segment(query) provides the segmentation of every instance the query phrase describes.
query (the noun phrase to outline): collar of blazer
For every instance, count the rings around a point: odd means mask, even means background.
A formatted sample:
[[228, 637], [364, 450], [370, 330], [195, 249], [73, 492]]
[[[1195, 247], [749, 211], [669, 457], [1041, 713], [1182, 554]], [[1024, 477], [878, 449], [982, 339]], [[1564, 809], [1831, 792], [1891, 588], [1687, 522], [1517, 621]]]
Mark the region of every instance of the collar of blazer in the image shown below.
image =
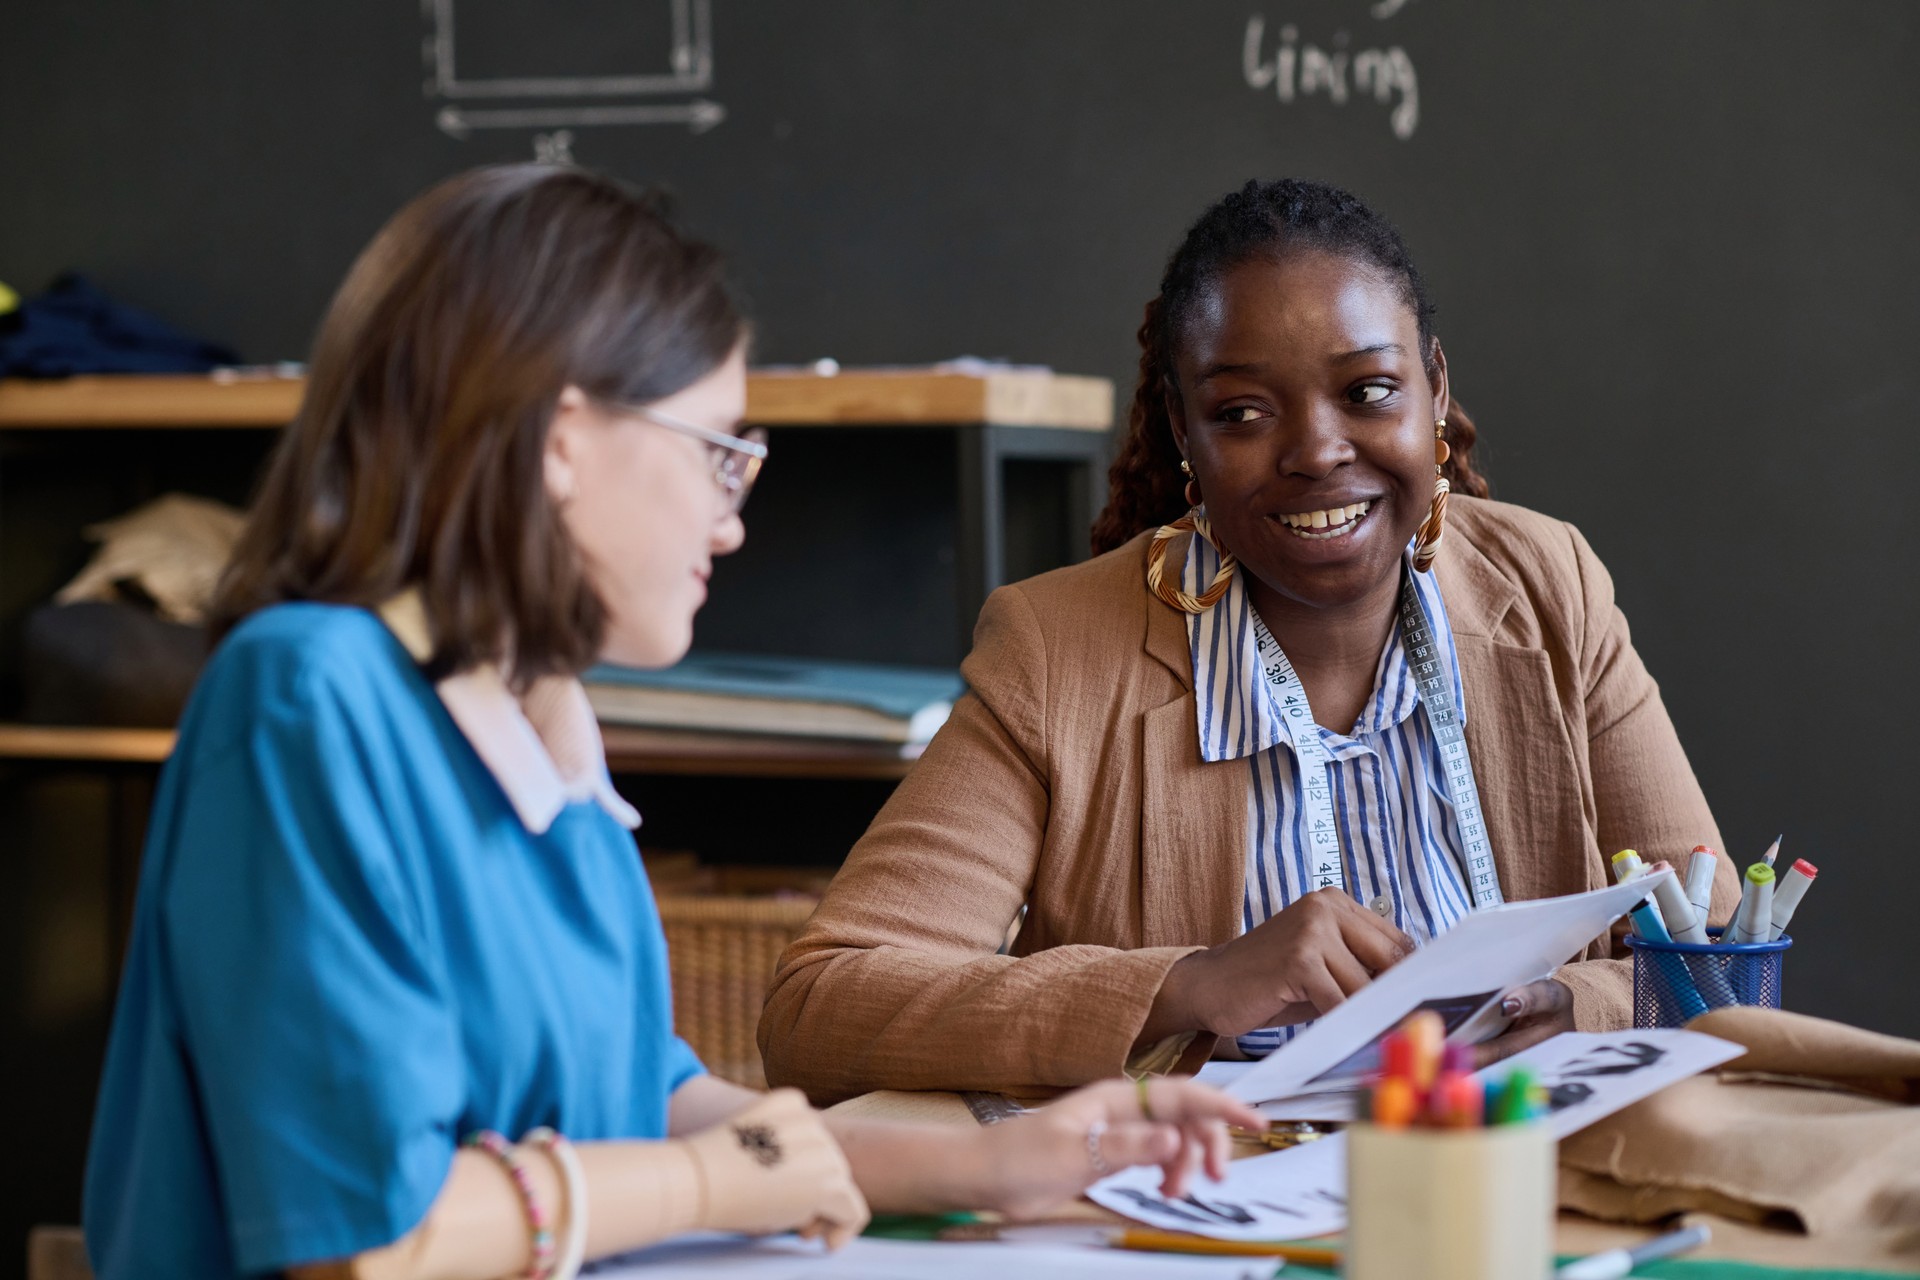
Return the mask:
[[[1437, 565], [1468, 701], [1467, 735], [1503, 891], [1509, 900], [1564, 894], [1591, 888], [1576, 859], [1539, 856], [1543, 841], [1590, 841], [1591, 814], [1583, 813], [1584, 786], [1547, 652], [1503, 639], [1503, 624], [1525, 593], [1474, 543], [1470, 518], [1454, 525]], [[1197, 749], [1192, 661], [1184, 615], [1152, 597], [1141, 580], [1145, 652], [1170, 670], [1179, 682], [1180, 696], [1144, 712], [1141, 835], [1142, 946], [1218, 944], [1239, 932], [1245, 872], [1247, 770], [1241, 762], [1204, 763]]]

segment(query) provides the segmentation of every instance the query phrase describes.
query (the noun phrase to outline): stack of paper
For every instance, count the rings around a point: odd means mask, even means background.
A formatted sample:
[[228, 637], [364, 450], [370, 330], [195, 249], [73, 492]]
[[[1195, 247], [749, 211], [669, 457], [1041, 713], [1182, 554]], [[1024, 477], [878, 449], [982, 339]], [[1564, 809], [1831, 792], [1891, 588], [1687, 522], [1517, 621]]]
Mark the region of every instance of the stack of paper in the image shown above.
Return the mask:
[[760, 655], [692, 653], [671, 669], [648, 670], [602, 665], [588, 671], [583, 680], [598, 718], [612, 724], [883, 742], [910, 746], [924, 744], [944, 722], [964, 687], [957, 671]]

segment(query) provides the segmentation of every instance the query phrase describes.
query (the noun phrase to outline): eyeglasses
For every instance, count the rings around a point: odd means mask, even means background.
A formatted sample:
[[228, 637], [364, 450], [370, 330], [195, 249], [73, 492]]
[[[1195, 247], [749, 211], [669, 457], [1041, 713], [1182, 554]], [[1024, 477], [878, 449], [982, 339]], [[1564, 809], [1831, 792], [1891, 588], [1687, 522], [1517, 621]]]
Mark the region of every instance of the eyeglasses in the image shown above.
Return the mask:
[[737, 513], [742, 509], [768, 454], [766, 430], [759, 428], [748, 428], [736, 436], [702, 427], [649, 407], [620, 404], [618, 410], [642, 418], [654, 425], [701, 441], [714, 451], [714, 481], [726, 496], [732, 512]]

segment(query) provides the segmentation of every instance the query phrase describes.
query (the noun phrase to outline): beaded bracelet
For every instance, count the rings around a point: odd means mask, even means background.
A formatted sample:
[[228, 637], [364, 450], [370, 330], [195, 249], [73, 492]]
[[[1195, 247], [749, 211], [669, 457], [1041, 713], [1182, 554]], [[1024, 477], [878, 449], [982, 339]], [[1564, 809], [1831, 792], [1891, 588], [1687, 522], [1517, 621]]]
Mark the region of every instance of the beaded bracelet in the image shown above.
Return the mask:
[[532, 1257], [525, 1275], [528, 1280], [549, 1280], [553, 1272], [555, 1242], [547, 1217], [536, 1196], [528, 1173], [518, 1154], [502, 1135], [492, 1130], [480, 1130], [468, 1135], [465, 1145], [485, 1152], [494, 1158], [505, 1168], [520, 1194], [531, 1233]]
[[548, 1153], [554, 1160], [562, 1175], [566, 1200], [566, 1232], [558, 1250], [558, 1259], [550, 1273], [551, 1280], [576, 1280], [585, 1260], [588, 1224], [587, 1188], [584, 1170], [572, 1143], [552, 1128], [543, 1126], [527, 1132], [524, 1141]]

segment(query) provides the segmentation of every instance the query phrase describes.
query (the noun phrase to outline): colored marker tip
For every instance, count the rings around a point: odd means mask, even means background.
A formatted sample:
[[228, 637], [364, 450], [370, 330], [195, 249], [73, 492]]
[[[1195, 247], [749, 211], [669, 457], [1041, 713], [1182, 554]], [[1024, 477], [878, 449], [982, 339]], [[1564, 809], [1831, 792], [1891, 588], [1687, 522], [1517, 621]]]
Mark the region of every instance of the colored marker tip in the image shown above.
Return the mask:
[[1772, 868], [1762, 863], [1755, 863], [1748, 868], [1745, 879], [1751, 883], [1758, 884], [1767, 883], [1774, 880], [1774, 873]]
[[1810, 880], [1817, 876], [1817, 867], [1803, 859], [1797, 859], [1793, 865], [1792, 869], [1799, 872]]

